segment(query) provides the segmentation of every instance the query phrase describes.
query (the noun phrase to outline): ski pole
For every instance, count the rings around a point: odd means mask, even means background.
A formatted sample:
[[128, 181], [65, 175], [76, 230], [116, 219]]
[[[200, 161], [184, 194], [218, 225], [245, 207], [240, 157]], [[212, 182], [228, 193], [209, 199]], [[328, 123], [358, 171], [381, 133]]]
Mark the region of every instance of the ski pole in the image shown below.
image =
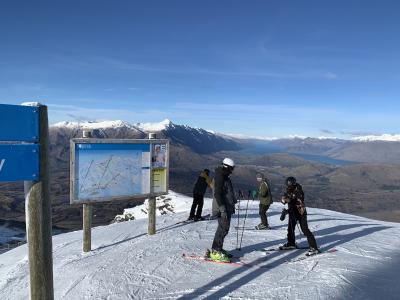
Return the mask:
[[250, 197], [248, 197], [246, 208], [245, 216], [244, 221], [242, 232], [241, 238], [240, 242], [239, 251], [241, 251], [241, 247], [244, 233], [245, 226], [248, 213], [248, 208]]
[[237, 229], [236, 227], [237, 234], [236, 249], [238, 249], [239, 239], [239, 227], [240, 211], [240, 201], [241, 201], [240, 199], [242, 195], [242, 193], [240, 189], [238, 192], [238, 208], [237, 225]]

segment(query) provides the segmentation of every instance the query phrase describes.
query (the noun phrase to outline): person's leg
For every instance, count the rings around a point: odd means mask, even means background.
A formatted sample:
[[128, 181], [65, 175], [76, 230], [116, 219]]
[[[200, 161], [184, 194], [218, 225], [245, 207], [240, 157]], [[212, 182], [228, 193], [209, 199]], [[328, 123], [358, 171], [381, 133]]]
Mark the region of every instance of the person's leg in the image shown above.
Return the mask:
[[202, 214], [202, 210], [204, 203], [204, 196], [202, 195], [197, 195], [197, 201], [198, 205], [196, 214], [196, 218], [199, 219], [201, 218]]
[[212, 208], [212, 217], [217, 217], [219, 212], [218, 206], [216, 201], [215, 197], [213, 197]]
[[259, 206], [259, 215], [261, 220], [261, 224], [263, 225], [267, 225], [266, 221], [266, 217], [265, 215], [266, 211], [265, 209], [265, 205], [264, 205], [260, 203]]
[[220, 217], [218, 217], [218, 226], [214, 239], [212, 246], [212, 250], [218, 251], [222, 251], [225, 236], [228, 234], [230, 226], [230, 217], [228, 214], [228, 218], [224, 219]]
[[287, 237], [288, 241], [287, 244], [293, 246], [295, 246], [295, 233], [296, 219], [295, 215], [291, 212], [289, 212], [288, 215], [289, 220], [288, 221], [288, 232]]
[[269, 207], [269, 205], [261, 204], [259, 206], [259, 214], [261, 219], [261, 223], [267, 227], [269, 226], [268, 224], [267, 215], [267, 211]]
[[198, 199], [196, 194], [193, 194], [193, 201], [190, 212], [189, 219], [194, 219], [196, 208], [198, 204]]
[[300, 225], [301, 229], [306, 237], [307, 237], [307, 239], [309, 246], [315, 249], [318, 249], [316, 241], [314, 236], [312, 232], [309, 230], [308, 225], [307, 219], [307, 215], [305, 212], [300, 218]]

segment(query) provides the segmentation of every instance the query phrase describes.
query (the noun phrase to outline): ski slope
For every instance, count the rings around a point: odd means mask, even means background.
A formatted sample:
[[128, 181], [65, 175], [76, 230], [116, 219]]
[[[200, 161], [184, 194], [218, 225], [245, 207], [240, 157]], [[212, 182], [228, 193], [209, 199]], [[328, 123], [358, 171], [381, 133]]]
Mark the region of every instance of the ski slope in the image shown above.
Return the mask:
[[[233, 218], [230, 232], [225, 241], [225, 248], [249, 264], [245, 266], [223, 265], [182, 258], [182, 254], [201, 254], [211, 245], [217, 224], [215, 220], [192, 223], [177, 223], [187, 218], [192, 199], [172, 192], [168, 199], [172, 212], [157, 217], [157, 235], [147, 236], [147, 221], [144, 217], [146, 209], [135, 208], [137, 215], [135, 220], [94, 228], [92, 234], [92, 253], [82, 254], [82, 232], [78, 231], [53, 236], [53, 245], [55, 299], [314, 299], [398, 299], [400, 292], [400, 224], [377, 221], [326, 210], [308, 208], [309, 224], [322, 250], [337, 249], [335, 253], [326, 253], [296, 262], [290, 261], [303, 256], [306, 250], [265, 253], [259, 250], [278, 246], [285, 241], [287, 220], [280, 222], [279, 217], [282, 205], [274, 202], [269, 212], [269, 222], [276, 229], [268, 231], [249, 230], [259, 223], [258, 203], [250, 201], [246, 226], [250, 229], [244, 231], [242, 251], [235, 250], [237, 217]], [[0, 299], [28, 299], [28, 274], [27, 247], [25, 245], [0, 255]], [[297, 240], [300, 246], [308, 245], [303, 237], [296, 228]], [[211, 199], [206, 199], [204, 214], [209, 212]], [[245, 210], [239, 215], [243, 219]], [[245, 206], [246, 202], [242, 202], [241, 207]]]

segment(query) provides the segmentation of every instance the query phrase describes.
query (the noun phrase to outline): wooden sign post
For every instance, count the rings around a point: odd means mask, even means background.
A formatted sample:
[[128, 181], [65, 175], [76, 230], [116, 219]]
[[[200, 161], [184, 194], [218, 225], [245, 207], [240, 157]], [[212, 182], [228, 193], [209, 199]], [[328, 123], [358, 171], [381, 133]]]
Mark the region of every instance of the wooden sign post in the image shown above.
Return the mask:
[[52, 239], [52, 229], [51, 206], [49, 186], [48, 143], [48, 115], [46, 106], [38, 104], [31, 106], [8, 105], [0, 104], [0, 130], [0, 157], [0, 181], [24, 181], [25, 195], [26, 230], [29, 264], [29, 277], [30, 299], [37, 300], [50, 300], [54, 299], [53, 282]]
[[[154, 197], [154, 174], [152, 170], [152, 168], [150, 168], [150, 194], [148, 202], [149, 207], [148, 210], [148, 234], [153, 236], [156, 232], [156, 197]], [[149, 139], [156, 139], [156, 134], [154, 133], [149, 133]], [[151, 158], [153, 155], [152, 150], [153, 152], [153, 148], [151, 146], [150, 153]]]
[[[92, 218], [92, 204], [90, 203], [84, 203], [83, 206], [83, 252], [90, 252], [91, 250], [91, 238]], [[91, 131], [83, 131], [82, 133], [82, 137], [85, 138], [90, 138], [93, 136], [92, 135]]]
[[52, 242], [52, 227], [51, 206], [49, 184], [48, 145], [48, 127], [47, 106], [39, 106], [39, 129], [40, 133], [39, 140], [39, 158], [40, 166], [39, 181], [26, 181], [24, 185], [26, 196], [25, 200], [26, 220], [26, 228], [29, 257], [30, 283], [30, 298], [35, 300], [50, 299], [54, 299], [53, 282]]
[[169, 176], [169, 141], [165, 139], [156, 139], [153, 133], [149, 139], [97, 139], [85, 134], [84, 138], [70, 140], [71, 157], [70, 164], [70, 204], [83, 205], [83, 252], [91, 251], [92, 210], [94, 203], [103, 202], [129, 200], [142, 201], [149, 198], [149, 215], [148, 234], [153, 235], [156, 231], [156, 196], [168, 194]]

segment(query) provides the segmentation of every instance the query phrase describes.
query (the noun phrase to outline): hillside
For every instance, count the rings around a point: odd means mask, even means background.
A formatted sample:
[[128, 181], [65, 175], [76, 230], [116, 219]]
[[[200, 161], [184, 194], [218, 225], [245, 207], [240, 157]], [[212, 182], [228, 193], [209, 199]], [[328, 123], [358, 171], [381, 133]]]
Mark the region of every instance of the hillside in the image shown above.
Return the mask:
[[[216, 227], [216, 221], [207, 221], [192, 223], [177, 223], [187, 217], [191, 199], [171, 192], [169, 203], [176, 208], [175, 212], [157, 217], [157, 235], [147, 236], [147, 221], [144, 213], [136, 214], [137, 220], [94, 228], [92, 235], [93, 252], [86, 254], [81, 253], [82, 232], [78, 231], [53, 236], [55, 299], [289, 299], [397, 299], [400, 289], [398, 282], [400, 235], [400, 224], [377, 221], [321, 209], [308, 209], [310, 226], [322, 250], [337, 249], [335, 253], [326, 253], [300, 261], [291, 261], [304, 255], [304, 250], [265, 253], [258, 250], [280, 246], [286, 239], [286, 222], [278, 221], [282, 204], [273, 203], [270, 214], [270, 222], [274, 229], [270, 231], [245, 230], [241, 252], [236, 249], [236, 215], [233, 219], [230, 232], [226, 238], [225, 247], [247, 264], [246, 266], [221, 265], [191, 260], [182, 257], [183, 253], [201, 253], [210, 246]], [[26, 245], [0, 255], [0, 299], [28, 299], [28, 266]], [[250, 202], [246, 228], [253, 228], [258, 222], [258, 202]], [[297, 241], [300, 246], [307, 246], [304, 238], [296, 229]], [[205, 208], [207, 213], [211, 200], [207, 198]], [[245, 211], [241, 210], [242, 221]]]

